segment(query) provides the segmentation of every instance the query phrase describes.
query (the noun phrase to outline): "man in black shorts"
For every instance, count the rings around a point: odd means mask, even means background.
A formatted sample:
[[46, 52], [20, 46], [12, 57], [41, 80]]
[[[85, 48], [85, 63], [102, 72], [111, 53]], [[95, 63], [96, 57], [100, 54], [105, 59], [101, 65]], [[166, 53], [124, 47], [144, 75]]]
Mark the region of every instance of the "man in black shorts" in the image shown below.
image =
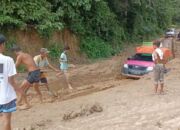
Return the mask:
[[42, 95], [39, 89], [39, 84], [38, 86], [40, 74], [40, 70], [36, 65], [31, 55], [28, 54], [23, 52], [18, 46], [14, 46], [13, 45], [12, 50], [16, 55], [17, 56], [16, 61], [16, 66], [17, 68], [20, 64], [24, 64], [28, 71], [28, 76], [23, 82], [21, 85], [21, 89], [22, 89], [24, 93], [23, 96], [21, 96], [18, 102], [16, 103], [20, 105], [22, 101], [25, 103], [23, 106], [19, 107], [21, 109], [26, 109], [30, 108], [30, 106], [28, 102], [26, 97], [26, 93], [30, 86], [33, 85], [34, 85], [35, 90], [37, 93], [39, 97], [41, 103], [42, 101]]

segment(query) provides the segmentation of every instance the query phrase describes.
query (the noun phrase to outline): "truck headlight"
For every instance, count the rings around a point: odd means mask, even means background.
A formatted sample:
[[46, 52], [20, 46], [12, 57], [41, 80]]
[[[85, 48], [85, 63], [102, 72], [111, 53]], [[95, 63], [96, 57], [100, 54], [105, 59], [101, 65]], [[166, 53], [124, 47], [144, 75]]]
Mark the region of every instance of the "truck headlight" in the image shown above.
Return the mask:
[[124, 68], [128, 68], [128, 64], [124, 64]]
[[147, 67], [146, 71], [147, 70], [148, 71], [152, 71], [153, 69], [153, 67]]

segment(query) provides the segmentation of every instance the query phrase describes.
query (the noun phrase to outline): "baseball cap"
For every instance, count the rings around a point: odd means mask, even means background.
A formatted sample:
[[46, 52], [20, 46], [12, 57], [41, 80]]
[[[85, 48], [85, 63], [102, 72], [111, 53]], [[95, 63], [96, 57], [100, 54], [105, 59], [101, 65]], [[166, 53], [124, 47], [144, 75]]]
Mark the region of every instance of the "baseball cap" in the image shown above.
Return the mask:
[[41, 48], [40, 51], [42, 53], [49, 53], [50, 51], [49, 52], [47, 48]]
[[4, 43], [5, 41], [6, 43], [6, 39], [4, 35], [0, 34], [0, 44]]

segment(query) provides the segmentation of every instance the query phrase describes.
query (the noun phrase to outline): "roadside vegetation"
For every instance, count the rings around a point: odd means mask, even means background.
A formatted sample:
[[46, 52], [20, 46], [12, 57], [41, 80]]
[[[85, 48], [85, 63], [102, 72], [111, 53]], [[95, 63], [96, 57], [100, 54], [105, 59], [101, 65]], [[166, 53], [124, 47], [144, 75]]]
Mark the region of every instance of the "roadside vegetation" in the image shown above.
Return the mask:
[[[82, 52], [86, 53], [89, 58], [97, 58], [108, 57], [116, 54], [120, 52], [123, 48], [124, 43], [131, 42], [139, 42], [151, 39], [161, 33], [172, 24], [180, 23], [180, 14], [179, 10], [180, 6], [180, 0], [24, 0], [18, 0], [20, 1], [12, 0], [1, 0], [0, 3], [1, 6], [0, 11], [0, 29], [5, 32], [9, 30], [18, 29], [26, 30], [33, 28], [37, 30], [41, 36], [47, 37], [51, 37], [52, 32], [56, 31], [60, 31], [66, 28], [70, 30], [74, 33], [79, 37], [81, 42], [80, 46]], [[57, 51], [57, 45], [52, 45], [51, 49], [55, 51], [51, 54], [53, 58], [58, 56]]]

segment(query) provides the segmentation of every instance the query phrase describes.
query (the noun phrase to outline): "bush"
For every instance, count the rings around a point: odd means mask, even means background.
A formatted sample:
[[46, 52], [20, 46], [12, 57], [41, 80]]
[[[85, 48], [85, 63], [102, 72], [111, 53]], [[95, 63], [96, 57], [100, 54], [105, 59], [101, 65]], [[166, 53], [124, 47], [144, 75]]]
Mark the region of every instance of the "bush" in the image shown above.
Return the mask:
[[61, 53], [63, 49], [62, 44], [58, 43], [51, 43], [48, 47], [50, 52], [49, 55], [50, 59], [55, 62], [59, 62], [60, 51]]
[[[180, 22], [179, 11], [180, 4], [179, 0], [111, 0], [18, 0], [1, 0], [0, 3], [1, 6], [0, 11], [0, 30], [12, 30], [15, 28], [23, 29], [34, 28], [42, 35], [49, 38], [54, 31], [62, 30], [65, 28], [69, 29], [79, 37], [83, 38], [81, 47], [83, 51], [87, 53], [89, 57], [97, 58], [102, 57], [107, 57], [111, 55], [119, 52], [122, 48], [124, 41], [135, 42], [140, 42], [146, 39], [150, 39], [160, 33], [170, 25], [172, 21], [172, 17], [175, 23]], [[55, 44], [50, 46], [51, 50], [50, 57], [54, 59], [59, 56], [59, 45]]]
[[97, 37], [88, 37], [84, 39], [83, 39], [81, 43], [81, 47], [80, 45], [82, 51], [86, 53], [89, 58], [94, 59], [99, 58], [112, 56], [113, 51], [112, 46], [111, 46], [107, 43], [105, 42], [101, 39]]
[[13, 44], [16, 44], [16, 39], [13, 37], [7, 41], [5, 45], [6, 47], [5, 55], [6, 53], [6, 55], [10, 55], [10, 56], [14, 57], [13, 52], [12, 53], [11, 49], [13, 46]]
[[27, 72], [27, 70], [25, 66], [24, 65], [20, 65], [17, 69], [18, 73], [22, 73]]

